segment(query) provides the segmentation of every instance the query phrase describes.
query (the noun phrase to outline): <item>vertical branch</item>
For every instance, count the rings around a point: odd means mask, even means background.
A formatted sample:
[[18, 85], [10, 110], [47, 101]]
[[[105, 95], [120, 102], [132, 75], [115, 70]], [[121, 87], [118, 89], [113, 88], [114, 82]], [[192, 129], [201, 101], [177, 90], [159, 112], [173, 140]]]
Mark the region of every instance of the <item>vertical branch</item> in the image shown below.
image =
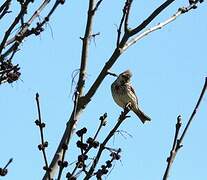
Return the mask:
[[85, 83], [86, 73], [86, 67], [88, 58], [88, 54], [89, 42], [91, 37], [92, 31], [92, 26], [94, 14], [95, 14], [94, 7], [95, 0], [91, 0], [89, 1], [88, 14], [87, 21], [86, 25], [85, 34], [83, 38], [81, 38], [82, 42], [82, 50], [81, 57], [80, 72], [78, 81], [77, 86], [77, 90], [79, 93], [81, 97], [83, 93], [83, 88]]
[[123, 13], [122, 17], [120, 21], [119, 28], [118, 26], [117, 33], [118, 33], [117, 36], [117, 40], [116, 45], [118, 49], [120, 41], [121, 35], [121, 34], [123, 23], [125, 24], [124, 29], [126, 34], [127, 33], [129, 32], [128, 23], [129, 14], [131, 6], [133, 0], [126, 0], [124, 7], [122, 11]]
[[42, 151], [45, 164], [44, 168], [43, 168], [46, 172], [48, 175], [49, 180], [51, 180], [50, 173], [50, 167], [49, 169], [46, 153], [46, 147], [48, 147], [48, 142], [44, 140], [44, 136], [43, 129], [45, 127], [45, 123], [42, 122], [41, 113], [39, 99], [39, 95], [40, 94], [36, 93], [36, 101], [38, 113], [38, 120], [35, 121], [36, 125], [39, 127], [40, 131], [41, 140], [41, 144], [38, 145], [39, 150]]
[[[88, 57], [88, 54], [89, 44], [92, 33], [93, 18], [98, 7], [102, 1], [97, 1], [99, 2], [95, 4], [95, 0], [90, 0], [89, 3], [87, 19], [86, 27], [84, 36], [85, 37], [81, 38], [82, 42], [82, 50], [81, 57], [80, 70], [78, 82], [76, 88], [76, 93], [78, 94], [77, 98], [76, 103], [74, 103], [73, 113], [72, 113], [70, 118], [67, 124], [65, 131], [61, 140], [54, 156], [52, 160], [50, 165], [51, 173], [51, 177], [54, 177], [57, 168], [58, 160], [59, 162], [62, 158], [64, 150], [63, 150], [65, 146], [69, 144], [72, 133], [74, 132], [75, 126], [78, 120], [78, 116], [79, 116], [83, 108], [84, 107], [82, 107], [84, 103], [82, 102], [83, 98], [81, 97], [83, 94], [83, 90], [85, 82], [86, 76], [86, 69]], [[47, 173], [43, 178], [43, 180], [47, 180]]]
[[163, 177], [163, 180], [167, 180], [169, 172], [169, 171], [174, 160], [176, 153], [176, 149], [178, 148], [176, 148], [178, 140], [178, 136], [180, 128], [182, 124], [181, 123], [181, 118], [180, 114], [177, 118], [177, 122], [176, 127], [175, 134], [173, 142], [173, 145], [171, 150], [170, 155], [167, 159], [167, 163], [168, 161], [167, 167], [165, 173]]
[[133, 0], [127, 0], [126, 5], [126, 16], [124, 24], [124, 27], [125, 33], [129, 32], [128, 23], [129, 15], [131, 7]]

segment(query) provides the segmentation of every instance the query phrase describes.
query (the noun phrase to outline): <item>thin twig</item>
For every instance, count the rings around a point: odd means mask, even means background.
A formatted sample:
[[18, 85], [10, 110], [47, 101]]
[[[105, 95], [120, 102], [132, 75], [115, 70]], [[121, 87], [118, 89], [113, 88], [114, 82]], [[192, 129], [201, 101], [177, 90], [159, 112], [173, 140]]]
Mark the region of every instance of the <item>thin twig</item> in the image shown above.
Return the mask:
[[[167, 161], [168, 162], [163, 178], [163, 180], [167, 180], [168, 179], [168, 175], [171, 167], [173, 163], [179, 149], [183, 146], [182, 142], [190, 126], [195, 115], [196, 114], [202, 100], [207, 89], [207, 77], [205, 78], [205, 82], [200, 95], [195, 107], [185, 127], [180, 137], [181, 138], [178, 138], [178, 134], [181, 123], [180, 126], [178, 121], [176, 127], [176, 131], [174, 140], [173, 144], [173, 148], [172, 148], [170, 156]], [[178, 120], [179, 122], [179, 117]]]
[[[69, 138], [67, 138], [66, 141], [65, 145], [64, 143], [62, 148], [63, 150], [61, 161], [59, 161], [60, 165], [59, 163], [59, 171], [57, 180], [60, 180], [61, 178], [61, 177], [63, 170], [64, 167], [67, 167], [67, 163], [68, 165], [67, 161], [64, 161], [67, 149], [68, 149]], [[74, 106], [73, 121], [76, 122], [76, 117], [78, 102], [79, 97], [79, 93], [76, 91], [75, 93]]]
[[13, 158], [10, 158], [6, 165], [2, 168], [0, 168], [0, 176], [6, 176], [6, 175], [8, 172], [7, 168], [9, 165], [13, 160]]
[[129, 17], [129, 15], [131, 7], [133, 0], [127, 0], [126, 4], [127, 2], [126, 9], [126, 15], [124, 23], [124, 29], [125, 33], [128, 33], [129, 31], [128, 23]]
[[6, 0], [0, 7], [0, 12], [1, 14], [3, 10], [8, 6], [9, 6], [9, 5], [11, 1], [12, 0]]
[[183, 138], [184, 138], [187, 131], [188, 130], [191, 123], [198, 109], [200, 104], [207, 89], [207, 76], [205, 79], [205, 83], [204, 85], [201, 93], [197, 103], [192, 113], [186, 126], [179, 140], [179, 144], [182, 144]]
[[109, 133], [105, 139], [101, 145], [100, 143], [100, 146], [96, 156], [85, 178], [83, 179], [86, 180], [90, 179], [93, 174], [97, 164], [98, 163], [102, 153], [105, 148], [106, 145], [111, 138], [125, 119], [129, 117], [127, 115], [130, 110], [129, 106], [128, 108], [127, 106], [121, 113], [115, 126], [114, 127]]
[[148, 24], [152, 22], [153, 18], [154, 19], [165, 9], [172, 3], [176, 0], [167, 0], [163, 3], [150, 14], [144, 21], [135, 28], [130, 31], [130, 36], [132, 36], [138, 33], [145, 28]]
[[0, 7], [0, 14], [1, 12], [0, 16], [0, 20], [8, 13], [12, 11], [8, 11], [11, 4], [11, 0], [6, 0], [4, 4]]
[[41, 140], [41, 144], [38, 146], [39, 150], [41, 150], [43, 154], [45, 165], [44, 169], [46, 172], [48, 176], [49, 180], [51, 180], [50, 173], [50, 169], [48, 165], [48, 161], [47, 159], [46, 152], [45, 148], [48, 146], [48, 142], [44, 140], [44, 136], [43, 129], [45, 126], [45, 125], [42, 121], [41, 115], [40, 104], [39, 99], [39, 95], [40, 94], [36, 93], [36, 101], [38, 113], [38, 120], [35, 121], [36, 125], [39, 127], [40, 131]]
[[162, 28], [175, 20], [181, 15], [187, 12], [192, 9], [193, 9], [194, 5], [192, 4], [186, 7], [180, 8], [179, 8], [176, 13], [169, 18], [162, 22], [146, 30], [140, 34], [137, 35], [127, 42], [123, 48], [123, 52], [124, 51], [134, 44], [138, 42], [138, 41], [154, 31], [162, 29]]
[[163, 177], [163, 180], [167, 180], [167, 179], [169, 172], [170, 169], [175, 157], [176, 153], [176, 148], [178, 140], [178, 137], [181, 125], [182, 125], [181, 122], [181, 118], [180, 114], [177, 118], [177, 122], [176, 125], [175, 134], [173, 142], [173, 144], [172, 148], [170, 152], [170, 155], [167, 159], [167, 163], [168, 161], [167, 167], [165, 173]]
[[103, 0], [99, 0], [96, 4], [93, 10], [94, 12], [97, 11], [98, 7], [99, 7]]
[[127, 42], [123, 48], [123, 52], [124, 51], [137, 42], [141, 39], [148, 35], [149, 34], [153, 32], [162, 28], [173, 21], [179, 16], [183, 13], [183, 10], [180, 8], [175, 14], [168, 19], [161, 23], [159, 23], [155, 26], [148, 29], [142, 33], [137, 35]]
[[126, 0], [124, 7], [122, 11], [123, 13], [122, 12], [122, 17], [120, 21], [119, 26], [117, 30], [117, 39], [116, 46], [119, 47], [120, 40], [122, 31], [122, 27], [127, 13], [128, 0]]
[[45, 7], [49, 4], [50, 0], [44, 0], [40, 6], [38, 8], [33, 14], [29, 20], [25, 23], [24, 24], [19, 32], [13, 37], [7, 41], [6, 42], [4, 46], [5, 47], [12, 44], [12, 46], [5, 52], [1, 55], [1, 59], [3, 59], [6, 57], [16, 49], [18, 49], [19, 46], [25, 38], [33, 34], [38, 35], [44, 30], [43, 27], [49, 20], [51, 16], [54, 12], [57, 9], [58, 5], [62, 4], [65, 2], [62, 0], [56, 0], [56, 1], [47, 15], [42, 22], [37, 23], [36, 27], [33, 28], [32, 27], [30, 31], [29, 28], [33, 21], [38, 17]]
[[17, 25], [22, 17], [26, 13], [27, 9], [27, 7], [32, 0], [26, 0], [23, 6], [21, 6], [21, 9], [19, 13], [16, 18], [15, 18], [13, 22], [10, 26], [6, 32], [2, 41], [0, 45], [0, 54], [1, 54], [3, 49], [5, 46], [6, 42], [15, 26]]

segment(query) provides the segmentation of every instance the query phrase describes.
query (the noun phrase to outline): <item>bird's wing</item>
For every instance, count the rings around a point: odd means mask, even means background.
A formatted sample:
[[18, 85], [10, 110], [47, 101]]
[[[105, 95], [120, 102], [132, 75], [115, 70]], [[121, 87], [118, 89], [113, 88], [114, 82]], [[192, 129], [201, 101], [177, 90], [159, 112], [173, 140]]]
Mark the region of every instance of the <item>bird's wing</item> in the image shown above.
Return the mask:
[[130, 83], [128, 86], [129, 89], [130, 87], [129, 92], [132, 92], [130, 94], [132, 99], [133, 98], [135, 100], [137, 105], [138, 105], [138, 98], [137, 97], [134, 89], [131, 85]]

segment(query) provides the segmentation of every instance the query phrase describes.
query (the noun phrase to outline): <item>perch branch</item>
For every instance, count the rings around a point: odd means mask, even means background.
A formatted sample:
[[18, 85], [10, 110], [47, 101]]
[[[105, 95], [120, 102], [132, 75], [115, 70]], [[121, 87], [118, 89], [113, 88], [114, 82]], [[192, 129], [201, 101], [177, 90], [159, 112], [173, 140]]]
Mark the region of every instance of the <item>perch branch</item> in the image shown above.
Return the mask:
[[123, 122], [125, 119], [129, 117], [128, 115], [127, 117], [127, 115], [130, 110], [130, 109], [127, 105], [124, 109], [124, 111], [122, 111], [115, 126], [114, 127], [109, 133], [103, 142], [102, 144], [101, 142], [99, 149], [95, 158], [93, 161], [93, 162], [85, 178], [83, 179], [86, 180], [90, 179], [93, 174], [97, 164], [98, 164], [100, 158], [102, 153], [104, 150], [106, 145], [111, 138], [115, 133], [119, 127]]

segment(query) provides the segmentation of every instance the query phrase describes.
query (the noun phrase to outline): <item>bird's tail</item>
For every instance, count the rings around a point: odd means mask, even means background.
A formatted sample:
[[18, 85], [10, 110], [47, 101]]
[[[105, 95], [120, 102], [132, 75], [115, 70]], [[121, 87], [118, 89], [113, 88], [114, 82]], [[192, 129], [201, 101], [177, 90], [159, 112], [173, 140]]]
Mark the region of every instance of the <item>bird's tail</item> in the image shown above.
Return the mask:
[[142, 122], [143, 123], [145, 123], [147, 121], [151, 121], [151, 118], [145, 114], [145, 113], [140, 110], [141, 109], [135, 108], [137, 109], [132, 109], [133, 111], [139, 118]]

